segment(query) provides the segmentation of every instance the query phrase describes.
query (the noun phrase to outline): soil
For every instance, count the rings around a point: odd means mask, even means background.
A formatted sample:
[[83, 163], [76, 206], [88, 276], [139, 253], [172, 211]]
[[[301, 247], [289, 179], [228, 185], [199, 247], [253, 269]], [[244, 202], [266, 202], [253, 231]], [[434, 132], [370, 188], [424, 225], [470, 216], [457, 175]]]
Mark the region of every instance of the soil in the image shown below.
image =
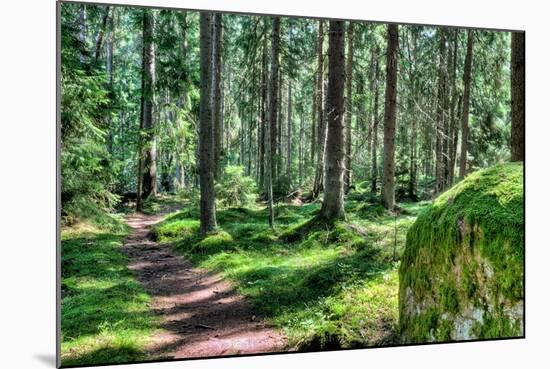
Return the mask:
[[158, 359], [202, 357], [273, 352], [280, 352], [287, 350], [287, 339], [281, 332], [269, 326], [266, 321], [255, 313], [252, 305], [245, 297], [236, 292], [233, 286], [219, 275], [192, 266], [190, 262], [175, 253], [169, 245], [158, 244], [149, 238], [150, 227], [163, 219], [163, 215], [147, 215], [137, 213], [129, 215], [126, 219], [132, 230], [124, 245], [124, 249], [130, 260], [129, 267], [152, 297], [151, 310], [160, 317], [162, 329], [153, 338], [149, 351], [151, 358]]

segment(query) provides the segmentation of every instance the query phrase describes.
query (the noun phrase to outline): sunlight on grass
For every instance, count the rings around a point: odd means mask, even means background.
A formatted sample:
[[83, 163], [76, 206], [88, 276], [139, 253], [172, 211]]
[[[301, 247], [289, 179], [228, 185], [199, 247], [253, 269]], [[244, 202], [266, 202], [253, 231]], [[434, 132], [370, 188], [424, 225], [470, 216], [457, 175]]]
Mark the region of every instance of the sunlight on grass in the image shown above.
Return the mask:
[[112, 233], [87, 225], [80, 225], [72, 228], [65, 229], [62, 234], [62, 277], [61, 356], [63, 365], [72, 365], [96, 363], [113, 363], [139, 360], [145, 358], [144, 350], [155, 328], [155, 319], [149, 311], [149, 297], [127, 268], [127, 259], [120, 248], [128, 230]]
[[[266, 317], [271, 323], [285, 331], [292, 346], [301, 350], [378, 345], [393, 343], [397, 323], [398, 307], [397, 295], [398, 291], [397, 262], [392, 258], [395, 245], [398, 259], [404, 247], [406, 232], [417, 216], [430, 203], [402, 204], [402, 214], [395, 216], [380, 208], [376, 203], [365, 202], [359, 195], [356, 200], [348, 200], [345, 206], [360, 210], [348, 213], [347, 221], [331, 225], [311, 223], [320, 207], [318, 203], [301, 206], [281, 205], [276, 207], [276, 230], [269, 229], [267, 213], [264, 208], [230, 208], [217, 210], [219, 230], [202, 240], [198, 234], [197, 213], [185, 209], [153, 228], [153, 235], [158, 241], [171, 244], [196, 265], [222, 274], [233, 282], [241, 293], [252, 299], [258, 312]], [[369, 216], [361, 216], [364, 208]]]

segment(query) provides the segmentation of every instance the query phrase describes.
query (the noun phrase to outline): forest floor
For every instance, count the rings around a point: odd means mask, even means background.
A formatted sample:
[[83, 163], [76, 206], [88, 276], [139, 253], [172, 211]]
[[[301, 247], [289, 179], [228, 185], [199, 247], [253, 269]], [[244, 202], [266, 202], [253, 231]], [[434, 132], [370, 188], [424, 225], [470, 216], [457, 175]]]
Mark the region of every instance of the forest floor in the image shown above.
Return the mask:
[[124, 243], [123, 249], [129, 258], [129, 267], [152, 297], [150, 307], [155, 314], [161, 316], [161, 330], [153, 336], [151, 344], [148, 350], [153, 358], [180, 358], [201, 357], [281, 351], [286, 347], [286, 337], [280, 332], [269, 327], [263, 319], [256, 315], [252, 306], [245, 297], [237, 293], [230, 282], [224, 280], [220, 274], [212, 273], [200, 268], [194, 268], [191, 263], [175, 253], [169, 245], [160, 245], [149, 238], [150, 228], [164, 218], [162, 214], [152, 215], [134, 213], [125, 218], [133, 231]]
[[365, 191], [349, 193], [346, 202], [346, 219], [330, 225], [315, 223], [321, 201], [301, 205], [281, 204], [276, 205], [276, 229], [269, 228], [267, 210], [262, 202], [243, 208], [221, 208], [217, 210], [218, 230], [204, 238], [199, 235], [198, 206], [191, 199], [165, 198], [146, 203], [145, 213], [112, 214], [106, 226], [94, 226], [85, 222], [62, 229], [62, 363], [66, 365], [128, 362], [164, 358], [200, 357], [275, 351], [309, 351], [394, 344], [398, 342], [397, 324], [398, 310], [398, 268], [408, 229], [429, 202], [400, 203], [400, 212], [390, 214], [380, 206], [378, 198]]

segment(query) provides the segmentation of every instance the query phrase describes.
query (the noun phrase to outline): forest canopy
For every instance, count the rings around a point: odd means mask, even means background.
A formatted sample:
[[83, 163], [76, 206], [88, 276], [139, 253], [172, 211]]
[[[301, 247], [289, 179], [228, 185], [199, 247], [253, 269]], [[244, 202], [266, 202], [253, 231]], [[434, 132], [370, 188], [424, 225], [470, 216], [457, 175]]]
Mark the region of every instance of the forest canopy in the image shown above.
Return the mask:
[[521, 32], [337, 20], [68, 3], [61, 3], [61, 256], [62, 272], [61, 351], [64, 365], [118, 363], [140, 360], [296, 350], [317, 350], [484, 338], [523, 336], [523, 179], [525, 108], [525, 35]]

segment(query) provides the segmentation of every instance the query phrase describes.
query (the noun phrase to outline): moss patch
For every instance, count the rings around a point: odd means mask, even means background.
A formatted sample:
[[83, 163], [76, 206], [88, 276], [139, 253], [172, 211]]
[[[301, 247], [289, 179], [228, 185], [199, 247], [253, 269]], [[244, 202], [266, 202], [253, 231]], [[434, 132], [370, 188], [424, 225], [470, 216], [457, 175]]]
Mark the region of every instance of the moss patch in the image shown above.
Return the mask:
[[[524, 215], [523, 163], [508, 163], [473, 173], [464, 180], [438, 197], [426, 211], [422, 212], [407, 233], [406, 246], [399, 271], [400, 279], [400, 325], [405, 337], [405, 341], [420, 342], [431, 336], [433, 340], [444, 340], [452, 335], [457, 336], [456, 328], [452, 328], [441, 315], [446, 314], [451, 321], [455, 317], [470, 319], [477, 328], [471, 330], [476, 337], [493, 338], [520, 334], [520, 329], [488, 329], [498, 321], [510, 319], [501, 307], [511, 308], [523, 301]], [[468, 316], [475, 307], [487, 312], [485, 319]], [[499, 327], [512, 325], [498, 323]]]

